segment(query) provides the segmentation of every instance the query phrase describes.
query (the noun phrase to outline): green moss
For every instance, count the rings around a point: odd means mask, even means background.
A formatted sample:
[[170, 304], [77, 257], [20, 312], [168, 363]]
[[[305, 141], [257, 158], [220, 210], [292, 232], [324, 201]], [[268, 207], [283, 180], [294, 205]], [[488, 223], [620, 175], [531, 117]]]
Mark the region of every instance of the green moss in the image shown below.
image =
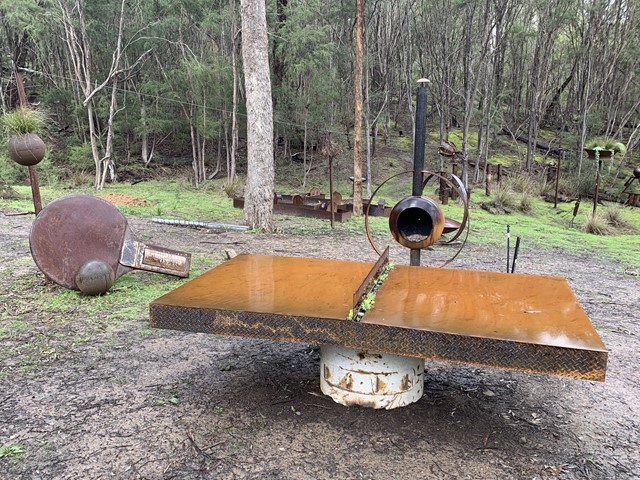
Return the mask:
[[509, 167], [515, 165], [516, 165], [520, 162], [520, 158], [516, 155], [502, 154], [491, 154], [488, 159], [489, 163], [493, 165], [501, 165], [505, 167]]
[[[461, 150], [461, 146], [463, 142], [463, 135], [461, 130], [452, 130], [449, 134], [449, 141], [454, 143], [459, 151]], [[469, 151], [477, 149], [478, 141], [478, 136], [477, 132], [469, 132], [467, 136], [467, 150]]]
[[413, 139], [411, 134], [406, 133], [402, 136], [395, 136], [391, 137], [391, 142], [392, 146], [403, 152], [413, 152]]

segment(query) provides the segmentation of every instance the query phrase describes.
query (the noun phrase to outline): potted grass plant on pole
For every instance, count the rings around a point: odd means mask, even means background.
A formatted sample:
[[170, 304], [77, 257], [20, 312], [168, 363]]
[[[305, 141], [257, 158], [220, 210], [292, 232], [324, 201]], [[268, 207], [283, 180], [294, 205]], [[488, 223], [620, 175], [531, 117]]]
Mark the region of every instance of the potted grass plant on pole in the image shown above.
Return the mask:
[[9, 157], [17, 163], [24, 166], [33, 166], [39, 163], [44, 157], [46, 151], [44, 142], [36, 133], [42, 125], [44, 118], [43, 114], [36, 110], [24, 107], [19, 107], [13, 111], [6, 113], [2, 119], [2, 124], [9, 130], [10, 134], [8, 145], [8, 149]]
[[589, 158], [598, 160], [603, 159], [610, 159], [616, 154], [624, 155], [626, 152], [626, 147], [623, 143], [611, 138], [595, 138], [586, 143], [584, 149]]
[[585, 146], [585, 151], [590, 159], [595, 159], [597, 163], [596, 168], [596, 183], [595, 187], [593, 208], [592, 215], [596, 214], [599, 192], [599, 186], [603, 160], [613, 159], [616, 154], [624, 155], [626, 152], [626, 146], [622, 143], [614, 139], [608, 138], [597, 138], [588, 142]]
[[8, 152], [10, 158], [18, 164], [28, 167], [35, 212], [36, 216], [40, 211], [42, 206], [37, 175], [35, 167], [44, 157], [46, 152], [45, 144], [36, 132], [42, 125], [44, 121], [44, 115], [38, 111], [22, 105], [13, 111], [4, 114], [0, 120], [0, 123], [9, 131]]

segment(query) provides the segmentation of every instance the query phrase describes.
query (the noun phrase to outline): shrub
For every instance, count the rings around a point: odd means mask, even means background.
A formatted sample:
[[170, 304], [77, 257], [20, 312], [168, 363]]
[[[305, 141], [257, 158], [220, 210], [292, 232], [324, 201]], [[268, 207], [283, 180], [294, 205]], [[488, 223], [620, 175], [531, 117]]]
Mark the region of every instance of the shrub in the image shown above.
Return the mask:
[[[570, 179], [565, 176], [561, 175], [558, 184], [558, 188], [559, 194], [572, 198], [573, 197], [577, 197], [577, 189], [575, 181]], [[555, 193], [555, 185], [552, 187], [554, 188], [553, 193]]]
[[239, 196], [242, 192], [243, 184], [237, 179], [232, 182], [225, 182], [222, 187], [226, 195], [230, 198], [234, 198]]
[[555, 181], [549, 182], [545, 180], [538, 187], [538, 191], [537, 193], [541, 196], [550, 195], [554, 195], [555, 193]]
[[516, 208], [517, 202], [513, 191], [506, 186], [501, 186], [494, 190], [491, 197], [492, 199], [491, 203], [497, 208], [501, 208], [507, 210], [511, 210]]
[[534, 208], [534, 195], [524, 190], [521, 195], [519, 207], [520, 211], [528, 214], [533, 212]]
[[610, 206], [603, 210], [603, 218], [606, 223], [615, 229], [619, 230], [636, 231], [632, 223], [627, 217], [626, 212], [622, 207], [618, 206]]
[[520, 173], [508, 178], [506, 182], [506, 186], [511, 190], [515, 192], [522, 193], [526, 192], [531, 193], [538, 189], [537, 188], [535, 180], [529, 175], [525, 173]]
[[601, 216], [597, 214], [590, 214], [586, 215], [584, 221], [582, 225], [582, 230], [588, 233], [599, 235], [606, 235], [610, 233], [610, 228], [605, 219]]
[[587, 197], [592, 196], [595, 190], [596, 181], [595, 174], [585, 173], [581, 179], [576, 183], [575, 190], [577, 196], [582, 197]]
[[94, 167], [94, 162], [90, 143], [85, 143], [78, 145], [72, 145], [68, 147], [67, 159], [69, 166], [76, 169], [83, 170]]

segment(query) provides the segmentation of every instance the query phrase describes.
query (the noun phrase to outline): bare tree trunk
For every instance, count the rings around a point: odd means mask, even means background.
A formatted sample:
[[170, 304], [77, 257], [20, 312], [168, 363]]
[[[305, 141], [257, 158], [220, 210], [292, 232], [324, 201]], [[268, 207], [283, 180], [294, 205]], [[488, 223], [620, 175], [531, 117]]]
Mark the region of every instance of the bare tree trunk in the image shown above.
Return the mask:
[[363, 109], [363, 94], [362, 90], [363, 76], [363, 46], [364, 14], [364, 0], [356, 0], [357, 15], [355, 42], [355, 59], [354, 100], [355, 107], [354, 120], [354, 167], [353, 174], [354, 178], [353, 211], [354, 215], [359, 216], [363, 215], [362, 194], [362, 131]]
[[107, 172], [109, 172], [111, 181], [115, 181], [115, 167], [113, 159], [113, 134], [114, 136], [113, 121], [116, 113], [117, 103], [117, 80], [114, 78], [112, 86], [111, 98], [109, 110], [108, 124], [106, 142], [105, 153], [101, 161], [101, 181], [100, 179], [99, 189], [104, 188]]
[[468, 139], [471, 120], [473, 113], [473, 101], [475, 90], [475, 82], [473, 78], [471, 48], [471, 39], [473, 32], [472, 27], [475, 14], [475, 5], [468, 5], [466, 13], [466, 19], [463, 60], [464, 108], [464, 112], [462, 136], [462, 181], [466, 187], [469, 179], [468, 170], [469, 163], [468, 158]]
[[235, 10], [233, 16], [233, 22], [232, 27], [234, 31], [232, 39], [232, 66], [233, 82], [232, 105], [231, 149], [229, 156], [227, 175], [227, 180], [228, 184], [232, 184], [236, 179], [236, 160], [239, 134], [238, 129], [237, 113], [238, 109], [238, 71], [237, 64], [236, 41], [240, 31], [236, 30], [235, 15]]
[[139, 96], [141, 103], [140, 111], [140, 115], [142, 127], [141, 142], [141, 155], [143, 162], [144, 166], [146, 167], [150, 164], [152, 157], [149, 152], [148, 142], [149, 136], [147, 129], [147, 120], [146, 107], [144, 103], [144, 97], [140, 95]]
[[191, 106], [188, 118], [189, 118], [190, 135], [192, 151], [192, 168], [194, 172], [194, 177], [196, 186], [198, 186], [198, 167], [197, 169], [198, 161], [198, 154], [197, 150], [198, 146], [198, 142], [196, 138], [196, 130], [193, 122], [192, 113], [193, 107]]
[[302, 189], [306, 188], [306, 179], [309, 172], [307, 169], [307, 145], [308, 123], [308, 108], [309, 106], [308, 103], [305, 107], [305, 112], [304, 123], [303, 130], [304, 128], [303, 141], [303, 176]]
[[91, 146], [92, 156], [94, 160], [95, 168], [94, 185], [97, 189], [100, 184], [101, 179], [100, 158], [97, 141], [97, 135], [95, 127], [93, 105], [93, 101], [91, 101], [86, 106], [87, 110], [87, 114], [89, 130], [90, 146]]
[[[121, 0], [119, 16], [118, 33], [116, 41], [116, 47], [112, 55], [112, 59], [108, 74], [101, 84], [95, 85], [92, 72], [93, 66], [89, 35], [85, 21], [83, 0], [74, 0], [72, 7], [65, 0], [58, 0], [65, 36], [65, 41], [76, 79], [81, 84], [84, 97], [83, 104], [87, 111], [91, 148], [96, 169], [94, 186], [98, 189], [103, 185], [103, 174], [102, 170], [105, 166], [105, 159], [111, 160], [111, 151], [105, 152], [105, 156], [101, 158], [98, 146], [98, 137], [101, 133], [97, 131], [94, 107], [94, 97], [111, 82], [113, 82], [112, 99], [108, 121], [112, 125], [113, 117], [116, 113], [115, 94], [115, 84], [117, 76], [126, 70], [133, 68], [140, 63], [149, 51], [142, 54], [134, 64], [127, 68], [120, 67], [124, 50], [123, 43], [125, 8], [125, 0]], [[72, 18], [78, 18], [78, 29], [77, 33]], [[107, 149], [112, 139], [107, 139]], [[108, 131], [113, 135], [113, 128]]]
[[247, 141], [248, 153], [247, 180], [245, 190], [245, 198], [244, 215], [246, 223], [253, 228], [269, 232], [273, 230], [274, 161], [273, 138], [273, 115], [269, 64], [268, 59], [268, 45], [265, 0], [241, 0], [242, 40], [242, 52], [246, 95], [247, 117]]

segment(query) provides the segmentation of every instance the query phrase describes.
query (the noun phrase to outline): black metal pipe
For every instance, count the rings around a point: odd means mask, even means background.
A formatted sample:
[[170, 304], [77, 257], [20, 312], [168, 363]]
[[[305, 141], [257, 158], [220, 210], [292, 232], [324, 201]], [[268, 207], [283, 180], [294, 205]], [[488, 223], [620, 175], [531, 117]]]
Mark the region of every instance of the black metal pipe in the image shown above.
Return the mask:
[[515, 246], [513, 259], [511, 269], [511, 273], [515, 273], [516, 265], [517, 260], [520, 246], [520, 238], [518, 235], [516, 238], [516, 242]]
[[[414, 140], [414, 169], [412, 191], [412, 195], [421, 195], [423, 187], [422, 173], [421, 172], [424, 168], [425, 145], [426, 139], [426, 116], [427, 94], [426, 84], [428, 83], [428, 79], [421, 79], [417, 81], [420, 85], [417, 95]], [[410, 253], [410, 265], [415, 266], [420, 266], [420, 249], [412, 249]]]
[[507, 240], [506, 238], [507, 243], [506, 248], [507, 248], [506, 263], [506, 273], [510, 273], [510, 225], [507, 225]]
[[414, 169], [412, 195], [421, 195], [422, 191], [422, 176], [421, 172], [424, 168], [425, 145], [426, 137], [426, 112], [427, 98], [426, 79], [419, 80], [420, 86], [418, 90], [416, 104], [415, 132], [414, 133]]

